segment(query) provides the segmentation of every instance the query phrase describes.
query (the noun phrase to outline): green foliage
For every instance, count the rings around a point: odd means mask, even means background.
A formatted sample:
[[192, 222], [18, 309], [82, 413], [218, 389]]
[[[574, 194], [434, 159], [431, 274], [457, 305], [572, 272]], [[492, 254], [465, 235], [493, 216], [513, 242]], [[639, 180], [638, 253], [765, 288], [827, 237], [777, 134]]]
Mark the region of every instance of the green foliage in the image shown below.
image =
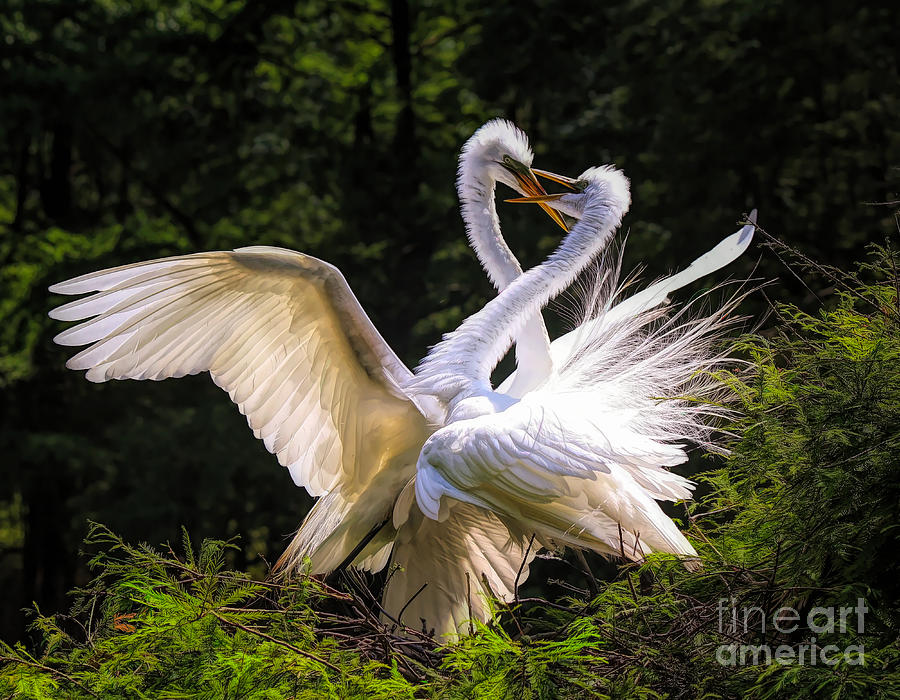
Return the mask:
[[896, 251], [876, 246], [872, 262], [861, 269], [881, 278], [873, 283], [863, 283], [858, 276], [831, 268], [821, 270], [835, 285], [835, 304], [811, 315], [790, 304], [776, 307], [779, 324], [768, 337], [752, 336], [742, 346], [755, 363], [754, 376], [738, 378], [744, 416], [734, 428], [741, 436], [726, 467], [703, 476], [716, 488], [701, 508], [732, 514], [733, 543], [725, 546], [744, 564], [777, 555], [782, 581], [797, 588], [834, 588], [833, 597], [877, 596], [880, 623], [900, 631], [900, 568], [895, 557], [886, 555], [897, 540], [900, 517], [900, 465], [896, 456], [900, 438], [900, 308], [897, 295]]
[[0, 683], [0, 693], [22, 697], [245, 697], [264, 698], [413, 697], [395, 668], [363, 659], [341, 650], [333, 640], [314, 637], [312, 604], [323, 595], [312, 580], [306, 578], [293, 585], [264, 584], [224, 567], [228, 543], [207, 539], [195, 554], [185, 534], [184, 561], [146, 546], [131, 547], [99, 525], [94, 527], [87, 543], [106, 548], [90, 562], [99, 573], [88, 588], [79, 590], [72, 616], [56, 619], [39, 615], [33, 624], [44, 639], [40, 657], [4, 645], [5, 668]]
[[501, 629], [482, 628], [479, 635], [439, 657], [430, 639], [419, 643], [434, 661], [429, 667], [404, 654], [404, 640], [375, 625], [383, 660], [369, 658], [360, 640], [373, 630], [358, 628], [355, 636], [322, 628], [323, 619], [338, 620], [344, 630], [354, 620], [323, 611], [329, 601], [350, 601], [354, 606], [362, 603], [306, 577], [290, 583], [257, 582], [245, 574], [225, 569], [225, 553], [231, 544], [207, 539], [195, 554], [188, 536], [184, 536], [184, 558], [148, 547], [128, 545], [104, 527], [94, 525], [87, 543], [104, 549], [90, 561], [97, 575], [88, 587], [78, 590], [71, 616], [37, 616], [32, 626], [42, 637], [40, 654], [32, 655], [22, 646], [1, 645], [3, 666], [0, 675], [0, 694], [20, 697], [59, 698], [114, 697], [166, 697], [341, 698], [508, 697], [541, 698], [572, 696], [590, 681], [587, 671], [595, 636], [587, 619], [564, 641], [513, 642]]
[[[610, 580], [592, 582], [600, 589], [594, 598], [566, 583], [570, 595], [556, 600], [534, 597], [497, 607], [497, 618], [457, 644], [443, 647], [409, 629], [406, 637], [377, 620], [370, 595], [356, 578], [342, 591], [308, 578], [287, 582], [259, 581], [225, 566], [232, 544], [207, 539], [196, 554], [185, 533], [183, 558], [145, 546], [133, 547], [96, 525], [87, 544], [103, 548], [91, 561], [97, 577], [78, 592], [70, 616], [36, 615], [33, 627], [41, 640], [36, 651], [3, 645], [0, 694], [36, 697], [233, 697], [540, 698], [891, 698], [900, 697], [900, 600], [896, 556], [900, 510], [897, 445], [900, 410], [900, 282], [895, 251], [885, 246], [854, 274], [819, 266], [837, 289], [833, 302], [812, 315], [788, 304], [777, 307], [777, 326], [770, 332], [745, 336], [739, 343], [752, 362], [726, 376], [740, 401], [732, 452], [724, 466], [702, 473], [709, 493], [689, 509], [688, 524], [704, 566], [690, 571], [670, 555], [656, 555], [640, 566], [626, 565]], [[826, 608], [848, 608], [850, 625], [828, 627]], [[760, 645], [786, 649], [796, 661], [781, 663], [766, 656]], [[774, 626], [787, 607], [797, 612], [797, 625]], [[830, 648], [839, 652], [828, 665], [820, 654]], [[862, 649], [864, 664], [855, 654], [843, 655], [846, 648]], [[750, 616], [731, 626], [731, 613]], [[849, 610], [862, 598], [867, 610]]]

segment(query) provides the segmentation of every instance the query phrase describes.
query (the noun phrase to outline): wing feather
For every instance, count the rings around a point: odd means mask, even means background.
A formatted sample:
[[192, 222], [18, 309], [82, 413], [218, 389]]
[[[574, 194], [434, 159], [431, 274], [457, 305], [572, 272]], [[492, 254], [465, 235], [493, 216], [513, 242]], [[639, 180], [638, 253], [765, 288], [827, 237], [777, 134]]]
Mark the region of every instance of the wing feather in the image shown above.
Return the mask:
[[401, 389], [412, 375], [380, 337], [337, 269], [314, 258], [277, 248], [255, 247], [228, 252], [201, 253], [133, 264], [83, 275], [50, 288], [59, 294], [94, 294], [62, 305], [50, 313], [54, 319], [82, 322], [60, 333], [55, 339], [60, 345], [88, 345], [69, 360], [67, 367], [86, 371], [88, 380], [101, 382], [113, 379], [162, 379], [207, 371], [247, 417], [251, 430], [290, 472], [293, 479], [316, 496], [340, 484], [362, 484], [425, 435], [425, 416]]
[[660, 469], [660, 465], [685, 461], [684, 447], [648, 437], [641, 412], [596, 410], [604, 392], [577, 396], [570, 392], [554, 393], [552, 386], [533, 392], [500, 412], [457, 421], [437, 431], [425, 443], [417, 465], [416, 498], [424, 514], [442, 522], [451, 512], [445, 502], [461, 501], [535, 528], [542, 538], [590, 548], [603, 554], [614, 555], [624, 548], [619, 542], [620, 536], [636, 557], [653, 550], [693, 556], [694, 550], [653, 498], [681, 498], [690, 493], [688, 480]]
[[520, 585], [527, 579], [534, 552], [528, 548], [528, 538], [512, 534], [496, 515], [464, 503], [453, 503], [446, 522], [440, 524], [423, 516], [413, 507], [394, 539], [392, 564], [401, 567], [389, 576], [383, 599], [384, 608], [395, 620], [403, 610], [401, 622], [411, 628], [424, 629], [443, 641], [467, 632], [467, 620], [487, 621], [492, 614], [487, 599], [494, 596], [510, 603], [514, 598], [516, 580]]

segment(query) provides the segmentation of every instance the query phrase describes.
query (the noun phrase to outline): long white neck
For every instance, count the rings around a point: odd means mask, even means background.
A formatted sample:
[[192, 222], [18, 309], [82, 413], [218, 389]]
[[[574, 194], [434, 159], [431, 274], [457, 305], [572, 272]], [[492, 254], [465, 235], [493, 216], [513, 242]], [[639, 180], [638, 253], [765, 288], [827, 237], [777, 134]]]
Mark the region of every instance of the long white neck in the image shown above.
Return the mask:
[[620, 172], [612, 168], [594, 170], [590, 184], [584, 194], [578, 196], [587, 198], [582, 216], [557, 249], [545, 262], [520, 275], [499, 295], [433, 348], [417, 369], [416, 388], [448, 401], [490, 389], [490, 373], [505, 353], [528, 319], [534, 316], [551, 299], [572, 283], [577, 276], [608, 243], [630, 204], [628, 179]]
[[[468, 238], [479, 261], [495, 288], [501, 292], [522, 273], [521, 265], [502, 236], [495, 201], [495, 182], [486, 169], [475, 165], [470, 151], [461, 158], [457, 188]], [[540, 309], [527, 319], [515, 336], [517, 368], [516, 377], [508, 392], [513, 396], [522, 396], [550, 374], [552, 367], [549, 338]]]
[[504, 289], [523, 272], [521, 266], [502, 236], [495, 203], [495, 182], [485, 168], [476, 167], [465, 154], [461, 160], [457, 185], [457, 189], [461, 207], [462, 217], [465, 223], [468, 239], [478, 259], [492, 283], [499, 291]]

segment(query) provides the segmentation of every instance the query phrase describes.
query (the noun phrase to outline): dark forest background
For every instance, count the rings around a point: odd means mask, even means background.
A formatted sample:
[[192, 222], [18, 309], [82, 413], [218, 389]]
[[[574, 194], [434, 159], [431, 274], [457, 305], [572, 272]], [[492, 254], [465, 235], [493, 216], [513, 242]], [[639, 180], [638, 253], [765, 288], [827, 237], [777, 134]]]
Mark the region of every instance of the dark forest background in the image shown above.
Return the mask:
[[[641, 260], [652, 277], [683, 265], [733, 230], [741, 213], [758, 206], [763, 227], [818, 261], [844, 266], [863, 257], [864, 246], [897, 231], [888, 206], [900, 189], [900, 76], [894, 3], [689, 2], [631, 0], [503, 3], [376, 1], [1, 0], [0, 5], [0, 586], [0, 636], [13, 640], [23, 634], [23, 607], [35, 602], [46, 612], [67, 608], [66, 591], [88, 578], [79, 547], [92, 518], [133, 541], [178, 540], [184, 523], [195, 538], [242, 536], [231, 565], [261, 574], [302, 518], [311, 501], [251, 436], [243, 418], [205, 376], [165, 382], [91, 384], [63, 367], [68, 352], [50, 342], [61, 326], [45, 315], [60, 300], [47, 293], [48, 284], [97, 268], [179, 253], [266, 243], [300, 250], [336, 263], [387, 340], [409, 364], [493, 293], [465, 242], [454, 189], [457, 150], [474, 129], [493, 115], [511, 118], [530, 134], [539, 167], [575, 175], [588, 165], [614, 161], [632, 178], [633, 201], [626, 268]], [[767, 296], [804, 305], [831, 293], [821, 280], [800, 282], [767, 247], [760, 246], [727, 272], [776, 279]], [[558, 242], [559, 232], [537, 212], [501, 207], [505, 234], [526, 266], [538, 262]]]

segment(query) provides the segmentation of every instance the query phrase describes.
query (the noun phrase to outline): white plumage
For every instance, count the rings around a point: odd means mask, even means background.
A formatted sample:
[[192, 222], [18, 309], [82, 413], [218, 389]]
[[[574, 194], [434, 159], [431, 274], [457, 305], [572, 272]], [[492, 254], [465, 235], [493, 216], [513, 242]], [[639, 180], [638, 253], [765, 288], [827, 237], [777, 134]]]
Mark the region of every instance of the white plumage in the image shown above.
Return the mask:
[[[523, 322], [567, 286], [604, 249], [630, 203], [628, 180], [612, 167], [587, 170], [580, 178], [590, 183], [583, 195], [566, 195], [578, 208], [580, 220], [548, 261], [517, 278], [505, 291], [438, 344], [421, 364], [411, 385], [415, 391], [441, 398], [450, 408], [447, 424], [427, 440], [418, 459], [416, 490], [418, 504], [427, 515], [438, 520], [448, 516], [445, 502], [462, 501], [488, 509], [547, 540], [585, 546], [607, 554], [623, 550], [621, 530], [635, 537], [631, 550], [639, 554], [650, 549], [693, 556], [693, 548], [632, 475], [631, 471], [657, 470], [683, 462], [687, 457], [675, 440], [684, 437], [680, 417], [670, 404], [660, 403], [646, 374], [661, 365], [661, 374], [678, 388], [701, 366], [704, 353], [689, 348], [651, 347], [637, 332], [651, 314], [624, 317], [622, 325], [598, 323], [572, 346], [570, 357], [537, 388], [518, 400], [490, 389], [489, 376]], [[595, 340], [605, 330], [604, 343]], [[653, 357], [667, 358], [654, 364]]]
[[398, 388], [412, 376], [371, 324], [337, 268], [314, 258], [278, 248], [252, 247], [229, 252], [202, 253], [131, 265], [87, 275], [50, 287], [56, 293], [99, 293], [55, 309], [50, 316], [66, 321], [96, 317], [59, 334], [55, 340], [62, 345], [93, 344], [69, 360], [67, 367], [86, 370], [89, 381], [116, 379], [162, 379], [207, 371], [244, 413], [253, 432], [289, 471], [294, 482], [316, 496], [327, 494], [310, 515], [310, 525], [289, 551], [312, 557], [314, 571], [328, 571], [337, 566], [370, 529], [390, 512], [396, 494], [413, 475], [415, 460], [427, 431], [428, 400], [415, 404]]
[[[551, 204], [581, 219], [547, 263], [524, 274], [501, 236], [493, 197], [497, 180], [533, 196], [540, 190], [530, 169], [532, 154], [522, 133], [506, 122], [493, 121], [475, 133], [461, 156], [459, 190], [471, 243], [501, 294], [428, 353], [415, 377], [399, 360], [368, 319], [340, 272], [327, 263], [293, 251], [264, 247], [180, 256], [92, 273], [50, 287], [59, 294], [93, 294], [53, 310], [53, 319], [82, 322], [56, 336], [61, 345], [89, 345], [66, 364], [96, 382], [127, 378], [156, 380], [208, 371], [244, 413], [253, 432], [289, 471], [294, 482], [320, 497], [282, 558], [282, 566], [299, 569], [308, 556], [312, 573], [327, 573], [344, 561], [373, 528], [387, 521], [353, 563], [376, 572], [392, 561], [401, 567], [390, 574], [383, 601], [387, 613], [440, 634], [464, 632], [463, 620], [488, 616], [487, 595], [512, 599], [516, 577], [527, 577], [526, 548], [532, 531], [547, 546], [566, 544], [637, 558], [652, 550], [691, 555], [694, 550], [655, 502], [689, 497], [692, 483], [664, 469], [685, 460], [683, 440], [706, 441], [706, 406], [678, 397], [685, 392], [709, 401], [718, 389], [714, 381], [697, 378], [719, 359], [709, 344], [723, 325], [714, 317], [667, 321], [659, 307], [670, 292], [732, 261], [748, 246], [753, 226], [743, 228], [683, 271], [616, 305], [612, 293], [599, 296], [582, 326], [550, 344], [539, 310], [603, 250], [628, 206], [628, 182], [611, 168], [586, 171], [587, 189]], [[518, 369], [496, 392], [489, 387], [490, 372], [515, 339]], [[606, 262], [607, 290], [619, 267]]]
[[397, 532], [392, 560], [399, 568], [390, 573], [383, 599], [383, 607], [395, 617], [402, 613], [402, 621], [410, 627], [443, 633], [466, 632], [469, 619], [485, 621], [490, 617], [489, 596], [510, 602], [514, 599], [516, 578], [521, 582], [527, 579], [535, 550], [528, 550], [528, 539], [520, 533], [514, 533], [492, 512], [458, 501], [449, 507], [447, 519], [440, 522], [426, 517], [413, 503], [400, 517], [405, 517]]

